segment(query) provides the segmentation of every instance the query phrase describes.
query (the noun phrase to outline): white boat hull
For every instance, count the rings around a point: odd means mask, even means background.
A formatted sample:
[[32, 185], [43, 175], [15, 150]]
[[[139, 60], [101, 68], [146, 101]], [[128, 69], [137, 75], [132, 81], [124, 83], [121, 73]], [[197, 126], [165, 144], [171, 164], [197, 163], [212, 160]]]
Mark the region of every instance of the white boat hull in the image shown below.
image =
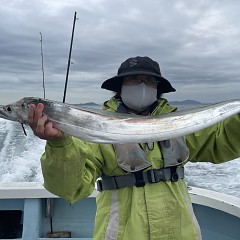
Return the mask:
[[[97, 192], [95, 192], [88, 198], [74, 204], [70, 204], [45, 190], [39, 183], [0, 183], [0, 239], [6, 239], [6, 236], [1, 238], [1, 234], [9, 234], [9, 239], [38, 240], [47, 240], [47, 233], [56, 232], [66, 232], [71, 233], [71, 239], [79, 240], [88, 239], [92, 239], [93, 228], [95, 215], [96, 206], [95, 199]], [[240, 198], [235, 197], [203, 189], [191, 187], [189, 191], [193, 203], [194, 211], [199, 222], [204, 240], [210, 240], [214, 239], [223, 240], [235, 240], [239, 239], [240, 233]], [[60, 238], [63, 239], [70, 239], [68, 238]]]

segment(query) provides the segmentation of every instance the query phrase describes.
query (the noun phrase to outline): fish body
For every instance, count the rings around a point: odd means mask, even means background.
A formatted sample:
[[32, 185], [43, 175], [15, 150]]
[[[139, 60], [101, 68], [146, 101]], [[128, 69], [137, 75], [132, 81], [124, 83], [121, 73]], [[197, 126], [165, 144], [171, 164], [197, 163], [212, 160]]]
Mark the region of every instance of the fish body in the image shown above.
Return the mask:
[[48, 120], [53, 122], [53, 125], [67, 134], [89, 142], [110, 144], [123, 143], [141, 143], [166, 140], [186, 135], [208, 127], [229, 117], [240, 112], [240, 100], [231, 100], [222, 102], [191, 110], [187, 110], [153, 116], [142, 116], [130, 114], [123, 114], [85, 108], [45, 99], [30, 97], [26, 97], [12, 104], [0, 107], [0, 117], [25, 124], [28, 124], [28, 109], [31, 104], [43, 103], [45, 107], [43, 112], [48, 116]]

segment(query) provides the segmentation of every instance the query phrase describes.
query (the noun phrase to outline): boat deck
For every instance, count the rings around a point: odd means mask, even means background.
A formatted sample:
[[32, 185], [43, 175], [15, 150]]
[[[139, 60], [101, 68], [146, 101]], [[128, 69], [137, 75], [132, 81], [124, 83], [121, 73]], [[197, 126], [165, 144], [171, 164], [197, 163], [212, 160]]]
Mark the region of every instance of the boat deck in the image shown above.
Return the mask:
[[[53, 232], [71, 232], [71, 239], [79, 240], [88, 239], [92, 239], [93, 228], [95, 215], [96, 206], [95, 199], [97, 192], [94, 192], [89, 198], [70, 204], [64, 200], [55, 196], [47, 191], [38, 183], [18, 183], [6, 184], [0, 183], [0, 239], [44, 240], [48, 239], [47, 234]], [[236, 197], [197, 188], [190, 188], [190, 193], [194, 208], [195, 213], [199, 222], [202, 232], [203, 240], [210, 240], [214, 239], [223, 240], [234, 240], [239, 239], [240, 233], [240, 199]], [[68, 238], [60, 238], [64, 240]]]

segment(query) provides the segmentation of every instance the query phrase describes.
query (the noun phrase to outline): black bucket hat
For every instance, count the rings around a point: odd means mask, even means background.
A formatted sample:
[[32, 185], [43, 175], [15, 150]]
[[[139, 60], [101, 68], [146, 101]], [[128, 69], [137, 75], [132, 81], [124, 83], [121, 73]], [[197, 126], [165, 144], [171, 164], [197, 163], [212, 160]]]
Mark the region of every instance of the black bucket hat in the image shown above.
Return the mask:
[[118, 74], [114, 77], [110, 78], [103, 82], [101, 88], [109, 90], [116, 92], [120, 92], [121, 90], [123, 79], [124, 77], [132, 75], [137, 75], [141, 74], [155, 76], [158, 82], [158, 90], [162, 93], [174, 92], [176, 91], [172, 86], [170, 82], [161, 75], [159, 64], [155, 61], [148, 57], [142, 57], [138, 56], [136, 57], [127, 59], [126, 61], [122, 63], [118, 70]]

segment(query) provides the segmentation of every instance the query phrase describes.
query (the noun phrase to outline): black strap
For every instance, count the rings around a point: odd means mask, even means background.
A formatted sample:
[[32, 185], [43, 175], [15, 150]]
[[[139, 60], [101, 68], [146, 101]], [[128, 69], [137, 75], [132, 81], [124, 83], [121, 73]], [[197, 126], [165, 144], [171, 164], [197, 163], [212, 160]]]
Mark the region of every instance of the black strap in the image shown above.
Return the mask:
[[97, 181], [97, 189], [98, 191], [109, 190], [117, 189], [127, 187], [131, 187], [135, 186], [138, 187], [142, 187], [146, 185], [144, 184], [151, 183], [149, 184], [156, 183], [163, 181], [169, 181], [176, 182], [180, 177], [180, 179], [184, 178], [184, 168], [182, 167], [169, 167], [167, 168], [163, 168], [158, 170], [154, 169], [146, 171], [141, 171], [133, 173], [128, 175], [120, 176], [103, 176], [102, 179]]

